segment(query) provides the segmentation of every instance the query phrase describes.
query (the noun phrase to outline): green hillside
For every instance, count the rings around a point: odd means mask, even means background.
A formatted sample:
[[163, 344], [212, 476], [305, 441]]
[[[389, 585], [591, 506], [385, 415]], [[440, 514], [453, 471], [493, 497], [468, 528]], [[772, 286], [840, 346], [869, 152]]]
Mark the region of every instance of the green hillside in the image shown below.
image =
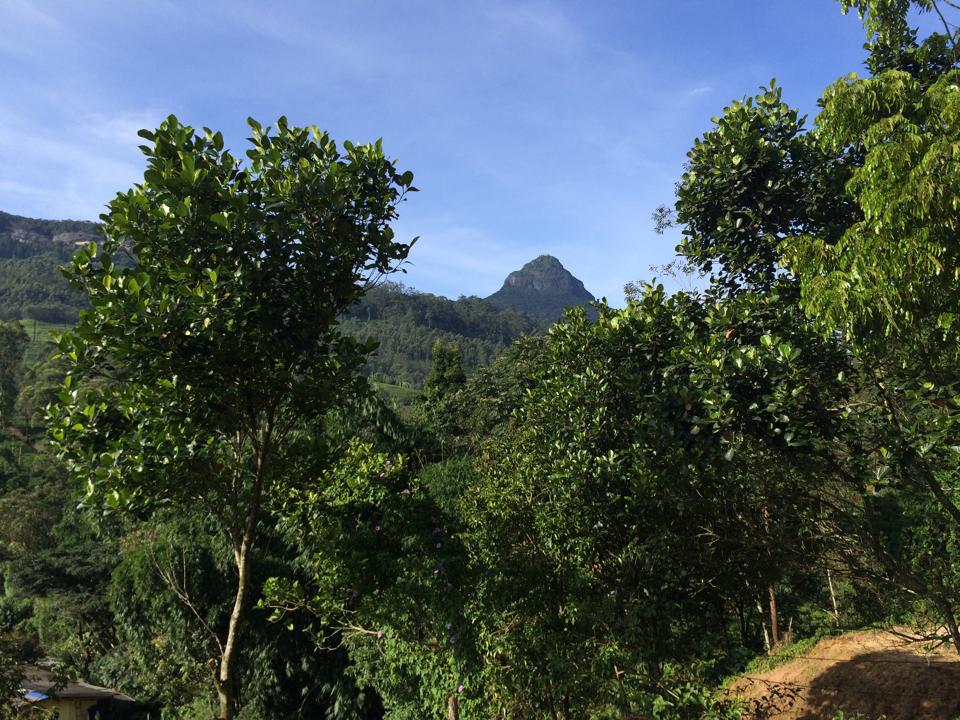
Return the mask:
[[359, 338], [371, 337], [379, 343], [379, 348], [368, 364], [368, 371], [375, 380], [408, 387], [420, 387], [430, 368], [432, 348], [437, 339], [447, 345], [456, 345], [461, 353], [464, 368], [468, 374], [479, 367], [487, 365], [504, 351], [517, 338], [537, 332], [542, 325], [509, 308], [499, 308], [477, 297], [464, 297], [455, 301], [392, 283], [386, 283], [369, 291], [364, 298], [342, 322], [342, 330]]
[[27, 218], [0, 212], [0, 319], [31, 318], [48, 322], [72, 322], [86, 303], [82, 295], [69, 288], [58, 267], [69, 260], [76, 247], [99, 237], [96, 224], [84, 221], [56, 221]]
[[[362, 339], [372, 337], [380, 346], [366, 367], [370, 377], [387, 387], [420, 388], [429, 370], [432, 347], [437, 340], [459, 348], [466, 373], [489, 364], [518, 338], [541, 332], [562, 314], [563, 308], [591, 301], [594, 297], [554, 258], [543, 255], [507, 277], [502, 290], [487, 299], [464, 297], [454, 300], [418, 291], [392, 282], [371, 288], [359, 304], [341, 320], [343, 331]], [[82, 296], [69, 288], [58, 267], [68, 261], [78, 245], [99, 238], [97, 224], [81, 221], [60, 221], [26, 218], [0, 212], [0, 319], [22, 319], [32, 339], [26, 358], [29, 363], [44, 356], [51, 332], [62, 332], [86, 305]]]

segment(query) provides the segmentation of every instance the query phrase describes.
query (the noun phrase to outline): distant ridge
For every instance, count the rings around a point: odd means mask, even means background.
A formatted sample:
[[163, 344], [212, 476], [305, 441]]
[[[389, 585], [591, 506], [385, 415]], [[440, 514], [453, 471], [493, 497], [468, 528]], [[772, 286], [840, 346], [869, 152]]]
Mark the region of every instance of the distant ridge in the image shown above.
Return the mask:
[[70, 323], [75, 321], [79, 312], [88, 306], [84, 295], [71, 289], [59, 270], [59, 266], [68, 262], [78, 246], [101, 238], [97, 223], [72, 220], [53, 221], [23, 217], [0, 211], [0, 319], [7, 320], [28, 318], [55, 323]]
[[[372, 289], [340, 319], [340, 330], [361, 339], [372, 338], [380, 345], [366, 366], [366, 372], [378, 382], [419, 388], [430, 369], [432, 348], [436, 340], [458, 347], [467, 374], [490, 363], [520, 337], [538, 334], [561, 317], [565, 308], [594, 301], [594, 296], [551, 255], [541, 255], [507, 277], [501, 289], [486, 299], [462, 296], [456, 300], [420, 292], [388, 282]], [[70, 288], [58, 267], [68, 262], [78, 246], [101, 238], [98, 223], [68, 220], [56, 221], [22, 217], [0, 211], [0, 320], [29, 319], [66, 325], [75, 322], [80, 311], [88, 307], [86, 296]]]
[[583, 283], [564, 268], [558, 259], [550, 255], [541, 255], [508, 275], [500, 290], [485, 299], [498, 307], [513, 309], [534, 319], [551, 323], [559, 319], [566, 308], [584, 305], [596, 299], [585, 287]]

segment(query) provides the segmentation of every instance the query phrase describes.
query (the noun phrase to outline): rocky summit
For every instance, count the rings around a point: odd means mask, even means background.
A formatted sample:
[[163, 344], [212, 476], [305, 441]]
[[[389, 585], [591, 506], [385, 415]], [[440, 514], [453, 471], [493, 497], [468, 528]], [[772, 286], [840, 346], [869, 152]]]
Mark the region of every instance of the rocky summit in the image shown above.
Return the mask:
[[583, 305], [595, 300], [594, 296], [585, 288], [583, 283], [564, 268], [558, 259], [549, 255], [541, 255], [508, 275], [500, 290], [485, 299], [499, 307], [512, 308], [534, 319], [552, 323], [561, 317], [565, 308]]

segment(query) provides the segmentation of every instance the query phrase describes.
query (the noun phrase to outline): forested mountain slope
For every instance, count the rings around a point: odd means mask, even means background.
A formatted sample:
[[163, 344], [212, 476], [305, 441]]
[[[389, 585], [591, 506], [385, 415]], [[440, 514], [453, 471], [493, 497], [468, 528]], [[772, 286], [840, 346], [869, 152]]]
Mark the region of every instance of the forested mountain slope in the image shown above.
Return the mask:
[[[539, 333], [562, 315], [564, 308], [592, 301], [594, 296], [554, 258], [544, 254], [508, 276], [502, 289], [488, 298], [464, 297], [454, 300], [418, 291], [392, 282], [371, 288], [361, 302], [342, 320], [343, 330], [361, 339], [372, 337], [380, 346], [366, 368], [375, 380], [420, 388], [430, 368], [432, 346], [437, 341], [459, 347], [466, 373], [491, 362], [519, 337]], [[33, 319], [56, 323], [73, 323], [86, 302], [68, 287], [57, 266], [67, 262], [78, 246], [100, 237], [95, 222], [32, 219], [0, 212], [0, 319]]]
[[463, 297], [455, 301], [427, 293], [421, 293], [396, 283], [386, 283], [370, 290], [361, 301], [341, 323], [344, 331], [360, 338], [371, 337], [379, 343], [379, 348], [367, 365], [373, 379], [394, 383], [421, 386], [430, 368], [432, 347], [437, 340], [459, 348], [464, 368], [469, 373], [481, 366], [487, 365], [519, 337], [535, 333], [542, 328], [541, 324], [512, 309], [498, 307], [477, 297]]
[[75, 320], [78, 312], [86, 305], [81, 295], [71, 290], [57, 268], [68, 260], [78, 245], [99, 238], [96, 223], [81, 221], [56, 221], [25, 218], [0, 211], [0, 319], [32, 318], [52, 322], [69, 322]]

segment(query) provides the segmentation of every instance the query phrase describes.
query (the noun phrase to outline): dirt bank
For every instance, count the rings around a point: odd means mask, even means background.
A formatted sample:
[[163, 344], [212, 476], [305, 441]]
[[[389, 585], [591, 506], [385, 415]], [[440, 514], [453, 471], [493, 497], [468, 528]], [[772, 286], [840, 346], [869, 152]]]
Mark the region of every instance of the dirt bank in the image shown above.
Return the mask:
[[830, 720], [839, 708], [849, 717], [859, 712], [871, 720], [883, 715], [888, 720], [955, 720], [960, 714], [960, 656], [948, 646], [929, 652], [921, 644], [909, 642], [889, 632], [877, 631], [861, 631], [837, 637], [825, 638], [800, 657], [786, 662], [771, 671], [744, 675], [732, 684], [728, 691], [748, 700], [750, 712], [744, 717], [759, 720]]

